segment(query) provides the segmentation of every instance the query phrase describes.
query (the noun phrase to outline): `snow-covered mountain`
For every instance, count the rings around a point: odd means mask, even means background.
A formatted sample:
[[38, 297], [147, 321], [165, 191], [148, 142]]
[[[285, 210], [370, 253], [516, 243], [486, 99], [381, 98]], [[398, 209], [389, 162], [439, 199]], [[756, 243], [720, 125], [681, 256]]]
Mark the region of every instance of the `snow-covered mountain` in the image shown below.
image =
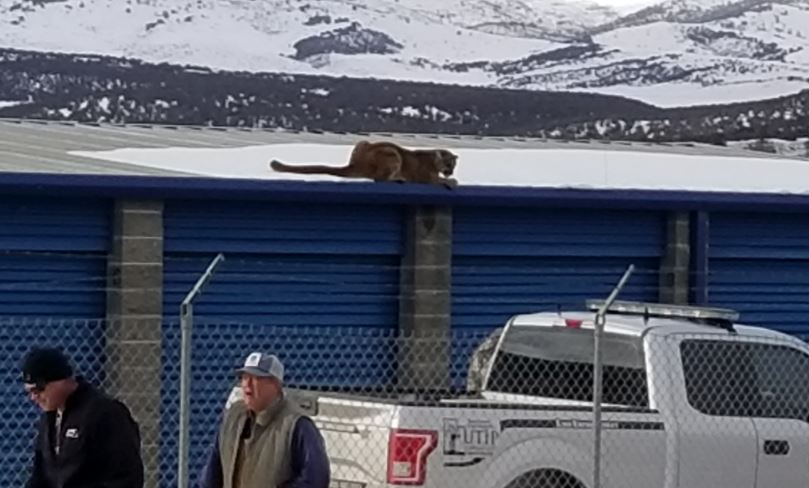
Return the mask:
[[626, 16], [585, 0], [41, 0], [0, 0], [0, 47], [57, 52], [102, 54], [222, 70], [330, 75], [528, 89], [591, 92], [626, 96], [661, 106], [678, 106], [756, 100], [794, 93], [809, 87], [809, 0], [668, 0]]

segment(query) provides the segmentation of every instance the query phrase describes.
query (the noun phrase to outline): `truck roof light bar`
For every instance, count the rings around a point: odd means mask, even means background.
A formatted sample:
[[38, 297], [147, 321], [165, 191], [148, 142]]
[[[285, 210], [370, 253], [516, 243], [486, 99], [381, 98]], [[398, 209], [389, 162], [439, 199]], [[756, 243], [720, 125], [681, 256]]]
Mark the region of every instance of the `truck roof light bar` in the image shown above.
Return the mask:
[[[738, 320], [740, 314], [734, 310], [721, 308], [663, 304], [655, 303], [627, 301], [615, 301], [608, 307], [608, 312], [626, 314], [672, 318], [680, 318], [704, 321], [710, 323], [734, 322]], [[596, 311], [604, 304], [604, 300], [595, 299], [586, 301], [586, 308], [592, 311]]]

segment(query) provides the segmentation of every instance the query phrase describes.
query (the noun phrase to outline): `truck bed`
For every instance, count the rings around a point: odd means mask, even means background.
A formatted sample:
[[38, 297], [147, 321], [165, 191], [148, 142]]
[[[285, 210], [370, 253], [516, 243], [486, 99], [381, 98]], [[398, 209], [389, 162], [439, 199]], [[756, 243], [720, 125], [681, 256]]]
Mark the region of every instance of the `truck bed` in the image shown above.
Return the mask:
[[[305, 393], [314, 402], [314, 418], [324, 435], [332, 464], [333, 479], [347, 486], [388, 487], [393, 437], [398, 433], [431, 436], [433, 445], [427, 458], [425, 487], [501, 488], [499, 477], [509, 476], [515, 468], [511, 464], [517, 461], [528, 461], [542, 452], [560, 466], [570, 463], [569, 469], [586, 477], [590, 471], [592, 439], [592, 406], [560, 401], [530, 402], [486, 398], [482, 395], [445, 397], [438, 392], [430, 398], [410, 399], [405, 392], [378, 396], [343, 392], [328, 393], [312, 391]], [[622, 445], [622, 451], [611, 450], [607, 457], [614, 464], [634, 468], [645, 474], [650, 486], [661, 486], [666, 445], [664, 423], [658, 412], [652, 409], [635, 407], [605, 406], [603, 410], [605, 441]], [[651, 453], [661, 462], [651, 464], [639, 462]], [[626, 473], [611, 473], [621, 479]], [[561, 435], [565, 440], [559, 445]]]

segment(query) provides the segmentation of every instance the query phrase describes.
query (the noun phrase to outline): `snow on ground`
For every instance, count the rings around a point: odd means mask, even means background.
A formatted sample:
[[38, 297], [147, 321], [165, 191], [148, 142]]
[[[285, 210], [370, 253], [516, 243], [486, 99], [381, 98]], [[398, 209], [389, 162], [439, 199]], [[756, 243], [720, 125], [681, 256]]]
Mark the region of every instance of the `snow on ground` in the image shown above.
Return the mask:
[[[724, 19], [708, 23], [707, 26], [717, 30], [725, 30], [734, 31], [746, 36], [752, 37], [765, 42], [773, 42], [786, 49], [794, 49], [798, 52], [805, 52], [809, 45], [805, 31], [806, 27], [809, 23], [809, 9], [780, 4], [775, 6], [771, 9], [747, 12], [740, 16], [734, 18]], [[799, 62], [791, 56], [787, 56], [787, 61]]]
[[787, 157], [796, 157], [809, 158], [809, 137], [805, 137], [794, 140], [788, 140], [773, 138], [768, 139], [762, 143], [760, 140], [756, 139], [733, 141], [728, 141], [728, 146], [746, 149], [753, 147], [759, 147], [768, 149], [779, 155]]
[[[776, 98], [788, 93], [797, 93], [803, 90], [809, 89], [809, 82], [790, 80], [782, 80], [760, 81], [750, 80], [731, 83], [725, 83], [709, 86], [695, 87], [694, 83], [678, 83], [674, 82], [645, 86], [636, 86], [618, 85], [607, 87], [598, 87], [597, 92], [602, 94], [623, 96], [647, 102], [663, 108], [684, 107], [704, 105], [708, 99], [713, 103], [718, 104], [742, 102], [759, 99]], [[591, 88], [569, 90], [584, 93], [595, 91]]]
[[599, 2], [602, 4], [609, 7], [617, 11], [621, 15], [627, 15], [638, 11], [648, 7], [656, 3], [655, 0], [611, 0]]
[[[743, 156], [690, 155], [673, 153], [609, 149], [521, 149], [517, 148], [487, 149], [460, 147], [451, 149], [460, 156], [455, 176], [461, 185], [594, 189], [623, 189], [742, 192], [809, 193], [809, 161]], [[131, 148], [106, 151], [74, 151], [75, 155], [214, 177], [306, 181], [346, 181], [340, 178], [326, 175], [299, 175], [273, 172], [268, 166], [269, 160], [278, 159], [293, 164], [317, 163], [338, 166], [346, 161], [352, 147], [347, 145], [308, 144], [273, 144], [235, 148]]]
[[620, 28], [595, 36], [593, 41], [613, 49], [618, 49], [627, 54], [632, 53], [655, 54], [670, 52], [678, 52], [683, 50], [683, 44], [689, 42], [685, 36], [681, 25], [661, 21], [634, 27]]

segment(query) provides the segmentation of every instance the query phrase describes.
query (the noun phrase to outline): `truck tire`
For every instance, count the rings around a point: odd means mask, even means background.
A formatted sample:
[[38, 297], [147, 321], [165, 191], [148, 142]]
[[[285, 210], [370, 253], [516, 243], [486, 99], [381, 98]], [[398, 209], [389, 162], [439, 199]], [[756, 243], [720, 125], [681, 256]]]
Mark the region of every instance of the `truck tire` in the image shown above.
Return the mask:
[[505, 488], [585, 488], [584, 484], [582, 483], [572, 475], [563, 471], [551, 469], [541, 469], [525, 473], [508, 484]]

